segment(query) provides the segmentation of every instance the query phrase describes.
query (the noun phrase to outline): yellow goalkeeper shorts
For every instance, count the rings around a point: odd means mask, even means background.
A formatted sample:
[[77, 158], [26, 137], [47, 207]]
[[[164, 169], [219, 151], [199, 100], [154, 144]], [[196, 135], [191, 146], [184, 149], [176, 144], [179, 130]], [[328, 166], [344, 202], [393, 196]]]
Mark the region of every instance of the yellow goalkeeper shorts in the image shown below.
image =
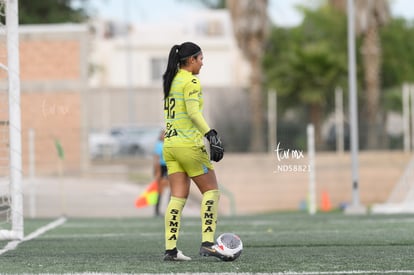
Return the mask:
[[198, 147], [196, 146], [191, 147], [163, 147], [163, 154], [168, 170], [168, 174], [172, 174], [178, 172], [185, 172], [189, 177], [193, 177], [205, 174], [210, 170], [214, 169], [207, 152], [205, 146]]

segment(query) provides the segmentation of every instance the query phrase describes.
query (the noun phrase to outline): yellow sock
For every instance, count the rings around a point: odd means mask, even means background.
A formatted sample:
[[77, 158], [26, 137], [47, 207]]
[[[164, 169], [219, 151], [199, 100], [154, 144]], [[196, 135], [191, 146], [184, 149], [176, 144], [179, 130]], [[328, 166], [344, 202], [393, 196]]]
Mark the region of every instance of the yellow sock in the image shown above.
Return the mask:
[[183, 198], [179, 198], [171, 196], [165, 215], [165, 244], [166, 250], [170, 250], [176, 248], [180, 227], [180, 223], [182, 211], [187, 200]]
[[218, 203], [220, 195], [219, 190], [211, 190], [203, 193], [203, 198], [201, 204], [201, 211], [202, 233], [202, 242], [214, 242], [217, 221], [218, 207]]

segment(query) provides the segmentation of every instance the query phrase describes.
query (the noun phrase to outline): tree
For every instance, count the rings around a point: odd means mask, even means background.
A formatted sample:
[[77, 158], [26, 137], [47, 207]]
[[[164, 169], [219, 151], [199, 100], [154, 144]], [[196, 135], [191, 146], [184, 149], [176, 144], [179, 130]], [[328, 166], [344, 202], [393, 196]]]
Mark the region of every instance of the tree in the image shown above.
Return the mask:
[[[380, 83], [380, 74], [382, 50], [380, 41], [379, 28], [390, 20], [390, 13], [387, 0], [365, 0], [363, 1], [355, 1], [355, 8], [356, 32], [362, 36], [362, 42], [361, 53], [363, 61], [366, 100], [365, 105], [367, 137], [366, 144], [368, 149], [375, 149], [379, 147], [379, 125], [382, 125], [382, 120], [379, 115]], [[332, 5], [340, 9], [344, 9], [345, 5], [345, 0], [331, 0]]]
[[311, 122], [315, 127], [315, 138], [317, 147], [322, 148], [321, 127], [324, 115], [334, 100], [334, 91], [336, 86], [346, 86], [346, 43], [342, 43], [346, 38], [346, 21], [344, 15], [327, 7], [322, 7], [316, 10], [302, 9], [304, 16], [303, 22], [299, 27], [285, 29], [274, 27], [271, 34], [265, 56], [264, 63], [268, 86], [277, 90], [279, 99], [279, 106], [286, 108], [304, 107], [307, 114], [304, 119], [308, 118], [307, 123]]
[[264, 142], [264, 123], [263, 92], [263, 76], [262, 61], [264, 54], [264, 48], [269, 29], [269, 20], [267, 14], [267, 10], [268, 0], [227, 0], [227, 8], [229, 9], [232, 19], [234, 32], [239, 46], [250, 64], [251, 71], [250, 80], [250, 100], [251, 124], [252, 134], [250, 146], [250, 151], [264, 151], [265, 147]]
[[[73, 8], [71, 5], [74, 0], [43, 0], [39, 1], [27, 0], [19, 0], [19, 18], [20, 24], [38, 24], [53, 23], [76, 22], [82, 22], [88, 18], [85, 8]], [[86, 4], [87, 0], [81, 0]]]
[[413, 22], [408, 22], [400, 17], [392, 20], [385, 26], [381, 30], [382, 60], [383, 58], [381, 73], [382, 88], [387, 89], [396, 88], [401, 89], [401, 85], [405, 82], [414, 82], [414, 26]]
[[[275, 88], [278, 92], [278, 111], [283, 114], [283, 110], [295, 108], [296, 114], [300, 118], [299, 122], [308, 119], [316, 125], [315, 115], [311, 115], [311, 104], [315, 105], [319, 100], [322, 116], [332, 110], [333, 104], [333, 91], [336, 86], [341, 86], [347, 92], [347, 43], [346, 14], [341, 10], [332, 10], [332, 5], [319, 8], [315, 10], [302, 9], [304, 19], [301, 25], [293, 28], [281, 28], [273, 27], [266, 50], [264, 65], [267, 84], [269, 88]], [[380, 96], [379, 109], [401, 111], [401, 85], [405, 82], [414, 82], [414, 23], [398, 18], [390, 21], [379, 30], [382, 59], [380, 63], [380, 69], [382, 93]], [[357, 67], [360, 112], [365, 112], [366, 107], [365, 94], [362, 88], [366, 82], [364, 78], [365, 69], [360, 61]], [[325, 81], [326, 79], [316, 82], [318, 71], [332, 81]], [[361, 125], [365, 124], [366, 114], [360, 116]], [[357, 60], [363, 60], [362, 51], [358, 51]], [[357, 41], [358, 48], [363, 44], [361, 35]], [[297, 142], [301, 138], [290, 136], [290, 140], [295, 139]], [[346, 10], [346, 3], [342, 0], [336, 0], [343, 3]], [[279, 121], [280, 126], [284, 121]], [[324, 53], [325, 57], [320, 56]]]
[[[410, 83], [414, 83], [414, 27], [413, 22], [409, 22], [401, 18], [397, 18], [392, 20], [385, 26], [381, 29], [382, 59], [382, 68], [381, 70], [383, 94], [381, 100], [383, 111], [390, 111], [402, 113], [402, 95], [401, 90], [402, 84], [406, 82]], [[389, 146], [394, 149], [401, 148], [403, 147], [403, 134], [399, 136], [390, 136], [388, 142]]]

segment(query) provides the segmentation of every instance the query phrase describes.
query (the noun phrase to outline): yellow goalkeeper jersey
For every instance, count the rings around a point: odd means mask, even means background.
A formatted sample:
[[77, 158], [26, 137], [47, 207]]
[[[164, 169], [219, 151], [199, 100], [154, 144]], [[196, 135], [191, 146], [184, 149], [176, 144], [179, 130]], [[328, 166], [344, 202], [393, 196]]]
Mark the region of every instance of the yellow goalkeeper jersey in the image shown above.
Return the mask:
[[204, 145], [203, 138], [204, 136], [210, 129], [202, 114], [203, 106], [203, 101], [201, 87], [199, 79], [190, 72], [182, 69], [180, 69], [177, 73], [172, 82], [169, 96], [164, 101], [164, 116], [166, 124], [166, 129], [164, 143], [164, 147], [183, 147], [200, 146]]

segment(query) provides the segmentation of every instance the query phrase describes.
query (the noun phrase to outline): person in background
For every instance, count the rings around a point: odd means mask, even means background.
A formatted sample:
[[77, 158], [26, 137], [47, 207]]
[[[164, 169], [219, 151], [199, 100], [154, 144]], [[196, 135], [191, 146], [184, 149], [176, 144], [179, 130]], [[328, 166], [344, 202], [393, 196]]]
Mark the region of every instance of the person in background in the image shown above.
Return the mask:
[[165, 132], [163, 129], [160, 133], [158, 140], [155, 146], [154, 153], [154, 176], [157, 183], [158, 191], [158, 195], [157, 202], [155, 206], [155, 216], [161, 216], [160, 210], [160, 206], [163, 192], [166, 187], [168, 187], [168, 176], [166, 163], [163, 156], [163, 152], [164, 136]]

